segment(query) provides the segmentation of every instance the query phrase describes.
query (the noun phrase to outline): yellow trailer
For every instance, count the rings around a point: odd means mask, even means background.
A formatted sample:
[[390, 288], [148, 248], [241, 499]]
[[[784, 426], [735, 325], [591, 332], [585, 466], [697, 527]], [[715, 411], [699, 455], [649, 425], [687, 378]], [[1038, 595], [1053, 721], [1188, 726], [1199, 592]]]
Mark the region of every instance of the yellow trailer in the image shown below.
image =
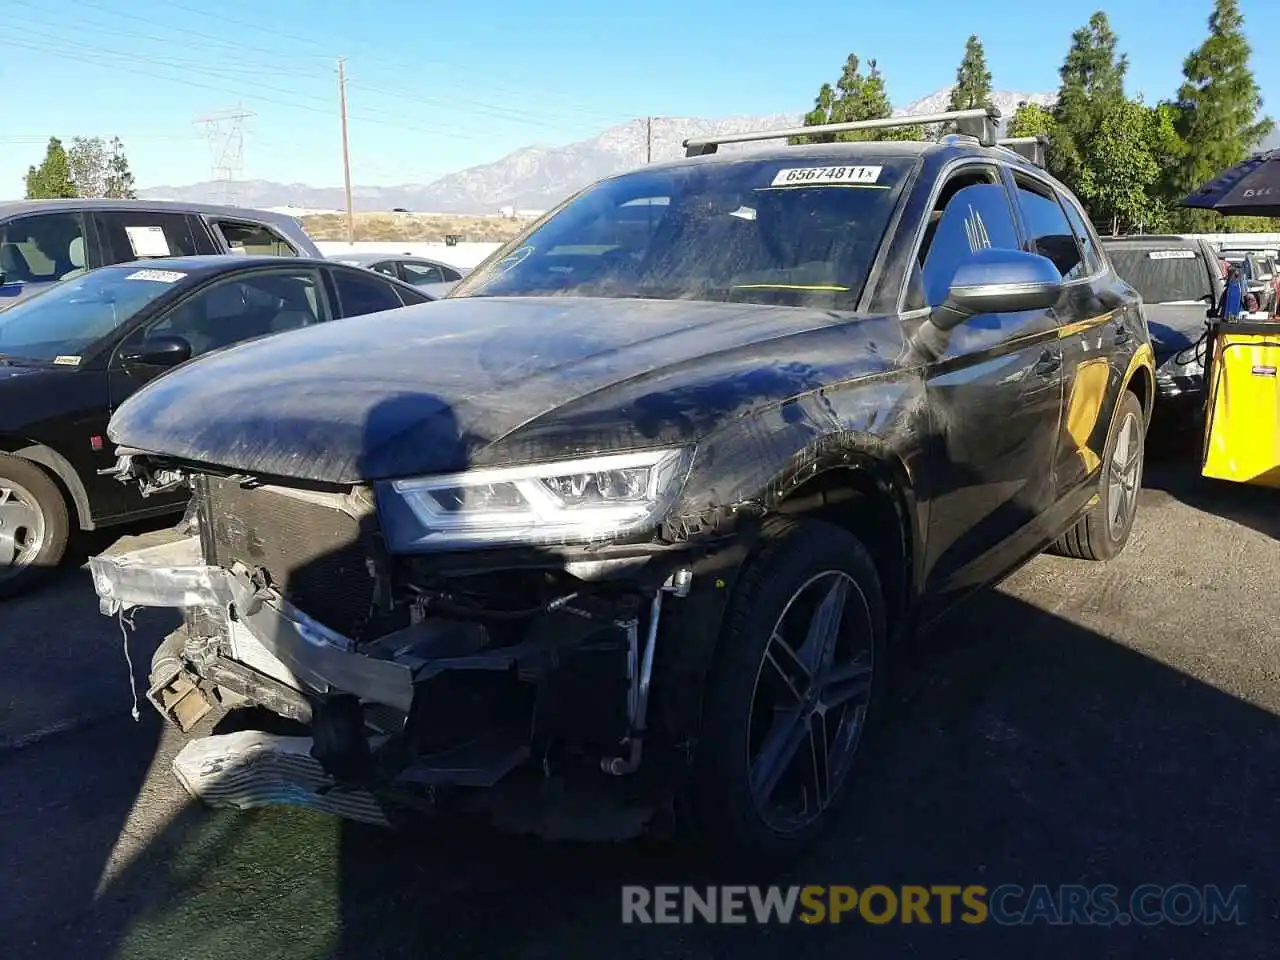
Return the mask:
[[1280, 321], [1259, 322], [1214, 320], [1209, 323], [1206, 348], [1206, 416], [1201, 474], [1207, 477], [1280, 489]]

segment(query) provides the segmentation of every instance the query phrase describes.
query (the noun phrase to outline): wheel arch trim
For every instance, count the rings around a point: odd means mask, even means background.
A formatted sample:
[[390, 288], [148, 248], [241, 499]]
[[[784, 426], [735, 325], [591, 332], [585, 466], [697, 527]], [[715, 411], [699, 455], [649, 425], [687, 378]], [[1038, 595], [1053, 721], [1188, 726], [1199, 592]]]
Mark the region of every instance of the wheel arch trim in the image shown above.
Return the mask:
[[56, 450], [44, 444], [32, 442], [19, 437], [5, 436], [0, 438], [0, 449], [38, 465], [50, 473], [70, 496], [71, 504], [75, 511], [76, 521], [81, 530], [94, 530], [94, 521], [88, 494], [76, 470], [66, 458]]

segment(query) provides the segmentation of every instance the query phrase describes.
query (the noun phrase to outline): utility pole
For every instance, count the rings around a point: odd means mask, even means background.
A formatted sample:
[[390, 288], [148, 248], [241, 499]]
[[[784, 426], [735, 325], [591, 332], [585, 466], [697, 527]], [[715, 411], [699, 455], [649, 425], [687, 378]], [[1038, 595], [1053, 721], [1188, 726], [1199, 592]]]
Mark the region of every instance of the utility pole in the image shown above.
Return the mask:
[[353, 245], [355, 237], [354, 226], [353, 203], [350, 170], [346, 95], [345, 58], [337, 59], [338, 71], [339, 97], [340, 104], [344, 181], [346, 204], [347, 236], [349, 245]]
[[646, 118], [646, 164], [652, 163], [652, 122], [653, 118], [650, 116]]

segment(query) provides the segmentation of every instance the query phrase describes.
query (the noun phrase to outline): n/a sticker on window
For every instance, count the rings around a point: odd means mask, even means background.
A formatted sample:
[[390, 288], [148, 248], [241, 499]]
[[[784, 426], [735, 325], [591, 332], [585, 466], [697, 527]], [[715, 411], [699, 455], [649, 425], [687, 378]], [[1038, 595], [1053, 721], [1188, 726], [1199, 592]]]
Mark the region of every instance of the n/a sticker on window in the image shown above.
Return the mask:
[[770, 185], [774, 187], [785, 186], [838, 185], [869, 185], [877, 183], [883, 168], [879, 166], [852, 165], [854, 166], [830, 166], [782, 169], [777, 172]]
[[1196, 251], [1188, 249], [1182, 249], [1180, 250], [1164, 250], [1152, 251], [1148, 253], [1148, 258], [1154, 260], [1181, 259], [1192, 259], [1197, 257]]

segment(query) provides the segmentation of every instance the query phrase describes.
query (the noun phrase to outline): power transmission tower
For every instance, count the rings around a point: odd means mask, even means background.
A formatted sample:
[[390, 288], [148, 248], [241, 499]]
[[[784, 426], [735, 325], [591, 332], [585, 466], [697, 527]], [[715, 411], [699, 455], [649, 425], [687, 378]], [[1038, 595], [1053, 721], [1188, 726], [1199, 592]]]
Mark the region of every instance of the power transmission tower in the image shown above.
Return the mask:
[[652, 163], [652, 124], [653, 118], [650, 116], [646, 118], [646, 164]]
[[236, 182], [243, 177], [243, 158], [246, 121], [256, 116], [241, 106], [237, 107], [203, 116], [194, 121], [195, 125], [203, 127], [210, 147], [212, 159], [212, 180], [221, 182], [224, 202], [233, 203]]
[[338, 70], [339, 100], [341, 119], [342, 146], [348, 243], [353, 245], [355, 240], [354, 226], [353, 203], [350, 170], [346, 93], [345, 58], [338, 58], [337, 63]]

